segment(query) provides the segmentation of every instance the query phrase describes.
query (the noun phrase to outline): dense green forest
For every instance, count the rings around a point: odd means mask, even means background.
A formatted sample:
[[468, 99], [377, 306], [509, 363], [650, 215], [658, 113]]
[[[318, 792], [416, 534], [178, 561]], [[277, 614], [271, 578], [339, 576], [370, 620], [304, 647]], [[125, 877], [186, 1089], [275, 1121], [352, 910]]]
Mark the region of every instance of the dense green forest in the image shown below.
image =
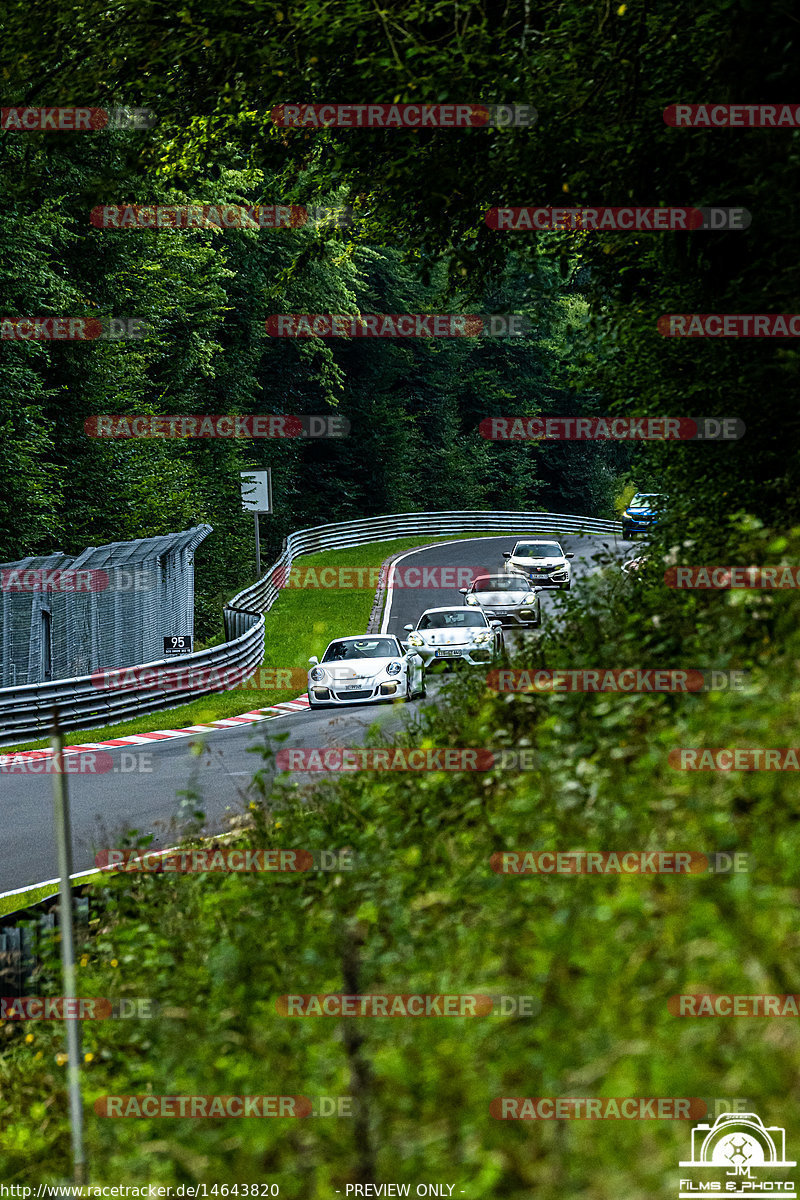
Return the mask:
[[[531, 506], [609, 516], [617, 479], [631, 470], [630, 456], [618, 447], [489, 445], [476, 432], [481, 417], [497, 413], [600, 412], [740, 416], [748, 427], [745, 441], [724, 447], [651, 446], [639, 454], [633, 476], [684, 498], [684, 520], [716, 522], [734, 506], [771, 521], [796, 510], [797, 356], [793, 341], [662, 339], [655, 323], [662, 312], [791, 311], [799, 237], [790, 209], [799, 143], [792, 131], [678, 130], [663, 124], [663, 107], [714, 82], [715, 94], [790, 95], [793, 78], [780, 9], [767, 16], [745, 3], [701, 9], [684, 1], [663, 14], [638, 6], [545, 5], [535, 11], [438, 4], [380, 15], [363, 3], [298, 4], [285, 11], [237, 3], [176, 11], [92, 2], [59, 10], [45, 33], [29, 5], [13, 4], [6, 15], [5, 45], [21, 47], [4, 68], [5, 103], [139, 104], [156, 114], [154, 129], [81, 133], [3, 133], [0, 145], [3, 297], [6, 316], [102, 315], [145, 319], [151, 331], [142, 341], [70, 343], [4, 342], [0, 367], [5, 486], [0, 504], [0, 558], [157, 533], [203, 519], [218, 531], [199, 554], [201, 617], [211, 624], [210, 600], [252, 571], [249, 526], [239, 507], [236, 480], [240, 466], [272, 465], [277, 509], [266, 533], [273, 546], [292, 528], [322, 520], [419, 508]], [[286, 96], [457, 100], [464, 88], [481, 101], [527, 100], [539, 109], [533, 129], [409, 130], [285, 129], [269, 113]], [[85, 437], [83, 422], [96, 413], [335, 412], [351, 420], [350, 437], [337, 443], [97, 442]], [[532, 319], [532, 333], [520, 341], [279, 341], [263, 337], [263, 320], [272, 313], [301, 312], [524, 312]], [[753, 214], [748, 232], [548, 234], [504, 233], [488, 228], [483, 215], [492, 204], [740, 204]], [[275, 230], [99, 230], [88, 216], [99, 203], [351, 204], [354, 224]], [[755, 37], [772, 69], [764, 84]]]
[[[149, 323], [144, 339], [46, 342], [6, 340], [1, 361], [6, 484], [0, 511], [0, 560], [162, 533], [207, 521], [216, 532], [198, 555], [198, 602], [203, 632], [217, 630], [221, 594], [246, 582], [254, 571], [251, 520], [241, 512], [238, 472], [244, 467], [271, 466], [276, 509], [263, 530], [272, 549], [290, 529], [331, 520], [424, 509], [535, 507], [610, 516], [615, 481], [627, 458], [621, 447], [590, 443], [575, 447], [488, 443], [477, 427], [486, 415], [582, 412], [593, 398], [566, 381], [570, 344], [588, 316], [579, 289], [550, 263], [510, 258], [493, 290], [477, 298], [449, 293], [442, 265], [423, 284], [418, 256], [360, 239], [356, 229], [296, 228], [273, 230], [99, 230], [85, 219], [99, 170], [117, 171], [119, 195], [185, 205], [213, 197], [232, 203], [257, 203], [280, 187], [256, 170], [225, 171], [217, 181], [199, 178], [189, 193], [153, 187], [144, 171], [131, 178], [123, 143], [131, 134], [108, 133], [105, 145], [73, 135], [71, 143], [28, 147], [5, 138], [6, 170], [70, 180], [75, 192], [53, 197], [49, 188], [19, 198], [6, 214], [4, 289], [8, 315], [138, 318]], [[305, 340], [269, 338], [265, 318], [279, 312], [464, 312], [533, 313], [533, 331], [523, 338]], [[338, 439], [98, 439], [85, 433], [85, 421], [99, 414], [335, 414], [349, 421], [348, 436]]]

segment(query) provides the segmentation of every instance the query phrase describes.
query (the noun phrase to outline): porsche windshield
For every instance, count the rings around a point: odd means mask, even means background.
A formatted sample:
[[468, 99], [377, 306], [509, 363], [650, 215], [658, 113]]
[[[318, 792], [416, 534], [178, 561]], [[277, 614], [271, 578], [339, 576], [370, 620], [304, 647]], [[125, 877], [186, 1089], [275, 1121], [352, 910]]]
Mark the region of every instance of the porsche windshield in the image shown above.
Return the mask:
[[424, 614], [420, 619], [417, 628], [421, 630], [436, 629], [454, 629], [479, 627], [485, 628], [487, 623], [483, 613], [457, 610]]
[[524, 594], [530, 590], [527, 582], [518, 576], [504, 575], [476, 579], [471, 587], [474, 592], [518, 592]]
[[396, 643], [391, 639], [380, 638], [339, 641], [331, 643], [326, 651], [322, 662], [337, 662], [368, 658], [383, 658], [400, 657]]
[[516, 546], [513, 553], [514, 557], [535, 559], [558, 558], [564, 557], [561, 547], [555, 543], [537, 543], [533, 544], [521, 543]]

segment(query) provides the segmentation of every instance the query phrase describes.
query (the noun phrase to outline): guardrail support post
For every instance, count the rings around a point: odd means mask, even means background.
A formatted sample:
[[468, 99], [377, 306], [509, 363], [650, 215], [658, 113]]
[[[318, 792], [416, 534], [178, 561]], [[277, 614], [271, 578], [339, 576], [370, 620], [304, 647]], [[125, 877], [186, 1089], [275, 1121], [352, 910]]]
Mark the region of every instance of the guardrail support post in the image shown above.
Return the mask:
[[[60, 883], [60, 901], [59, 926], [64, 998], [75, 998], [75, 970], [73, 910], [70, 877], [72, 873], [72, 851], [68, 793], [63, 761], [63, 739], [56, 710], [54, 710], [51, 743], [54, 759], [52, 777], [53, 781], [54, 813]], [[81, 1045], [80, 1030], [77, 1019], [65, 1017], [67, 1052], [67, 1074], [74, 1182], [81, 1186], [89, 1182], [83, 1139], [83, 1114], [80, 1084], [80, 1063]]]

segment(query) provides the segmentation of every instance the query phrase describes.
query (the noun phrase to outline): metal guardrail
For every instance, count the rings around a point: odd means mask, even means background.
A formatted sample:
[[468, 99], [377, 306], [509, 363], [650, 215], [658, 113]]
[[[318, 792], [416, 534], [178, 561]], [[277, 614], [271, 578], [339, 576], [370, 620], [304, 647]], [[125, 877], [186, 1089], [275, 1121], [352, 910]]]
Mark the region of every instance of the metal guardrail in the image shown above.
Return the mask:
[[[115, 668], [108, 676], [140, 678], [139, 684], [119, 686], [104, 682], [104, 672], [41, 684], [24, 685], [0, 690], [0, 746], [6, 747], [49, 736], [56, 708], [62, 729], [75, 730], [115, 723], [143, 713], [168, 709], [210, 693], [227, 690], [252, 676], [263, 660], [265, 637], [265, 618], [261, 613], [239, 611], [237, 617], [240, 634], [222, 645], [176, 658], [163, 659], [127, 668]], [[159, 680], [157, 687], [151, 682], [154, 678]]]
[[226, 611], [226, 632], [228, 628], [228, 613], [243, 606], [267, 612], [280, 594], [282, 580], [288, 575], [294, 559], [300, 555], [324, 550], [353, 547], [371, 542], [405, 537], [428, 536], [434, 537], [475, 532], [504, 532], [521, 537], [543, 533], [556, 536], [582, 533], [621, 536], [622, 527], [619, 521], [537, 512], [477, 510], [398, 514], [317, 526], [295, 532], [286, 539], [281, 555], [261, 580], [234, 597]]
[[[62, 728], [68, 731], [115, 723], [140, 714], [171, 708], [206, 694], [228, 690], [251, 677], [263, 661], [265, 641], [265, 614], [272, 607], [296, 557], [310, 553], [406, 537], [506, 531], [518, 537], [540, 533], [555, 535], [582, 534], [621, 535], [621, 522], [550, 513], [479, 510], [398, 514], [316, 526], [290, 534], [278, 559], [261, 580], [237, 594], [224, 609], [226, 641], [222, 645], [183, 656], [115, 670], [114, 674], [147, 675], [151, 681], [124, 687], [106, 687], [94, 675], [0, 689], [0, 748], [48, 736], [56, 708]], [[166, 681], [163, 686], [152, 686], [154, 674]], [[208, 672], [207, 685], [203, 686], [204, 672]]]

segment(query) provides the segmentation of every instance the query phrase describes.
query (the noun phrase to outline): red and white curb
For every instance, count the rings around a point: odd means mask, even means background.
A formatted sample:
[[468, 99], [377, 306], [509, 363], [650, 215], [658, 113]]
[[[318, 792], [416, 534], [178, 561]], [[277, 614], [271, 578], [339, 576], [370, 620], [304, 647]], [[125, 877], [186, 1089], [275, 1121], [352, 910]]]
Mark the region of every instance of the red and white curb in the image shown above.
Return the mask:
[[[86, 752], [152, 743], [186, 737], [219, 729], [231, 728], [277, 718], [292, 713], [309, 709], [309, 701], [306, 693], [292, 701], [281, 702], [267, 708], [256, 710], [237, 716], [179, 729], [157, 731], [132, 735], [100, 742], [89, 742], [74, 746], [64, 746], [64, 754], [72, 755]], [[17, 762], [34, 761], [53, 755], [50, 748], [7, 754], [0, 753], [0, 761], [5, 765]]]

